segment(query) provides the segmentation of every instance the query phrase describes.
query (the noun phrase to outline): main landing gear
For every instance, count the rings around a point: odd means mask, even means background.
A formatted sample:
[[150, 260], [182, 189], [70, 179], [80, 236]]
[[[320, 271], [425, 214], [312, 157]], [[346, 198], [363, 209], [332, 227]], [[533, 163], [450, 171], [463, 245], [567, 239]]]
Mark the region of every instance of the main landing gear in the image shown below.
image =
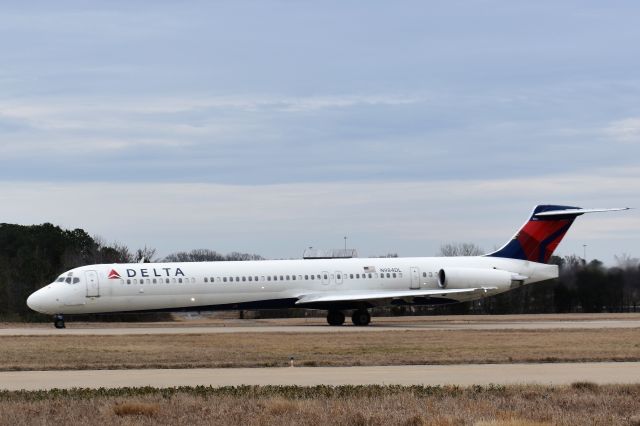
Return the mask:
[[[358, 309], [353, 312], [351, 318], [352, 321], [355, 326], [366, 326], [370, 324], [371, 318], [369, 312], [365, 309]], [[338, 310], [329, 310], [327, 316], [327, 321], [329, 325], [334, 326], [339, 326], [343, 325], [345, 321], [345, 317], [344, 313]]]
[[371, 316], [366, 309], [360, 309], [353, 312], [351, 317], [352, 321], [355, 326], [368, 326], [371, 320]]
[[329, 310], [327, 316], [327, 321], [329, 325], [334, 326], [338, 326], [343, 325], [343, 324], [345, 320], [345, 316], [341, 311], [337, 310]]
[[65, 328], [65, 324], [63, 315], [61, 314], [56, 314], [54, 317], [54, 324], [55, 328], [59, 329], [63, 329]]

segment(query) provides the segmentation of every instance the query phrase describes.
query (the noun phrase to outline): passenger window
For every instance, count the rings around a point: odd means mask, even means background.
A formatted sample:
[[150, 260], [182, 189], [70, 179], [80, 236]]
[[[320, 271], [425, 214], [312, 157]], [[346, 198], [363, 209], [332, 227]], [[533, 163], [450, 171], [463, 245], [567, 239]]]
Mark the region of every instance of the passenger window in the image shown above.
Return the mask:
[[236, 278], [236, 282], [239, 282], [240, 280], [240, 278], [238, 277], [234, 277]]
[[178, 283], [183, 283], [183, 282], [182, 278], [178, 278]]
[[280, 276], [280, 280], [283, 281], [284, 279], [284, 277], [282, 276]]
[[324, 278], [326, 281], [328, 278], [328, 277], [325, 273]]
[[304, 276], [306, 281], [307, 280], [309, 279], [309, 276], [307, 275]]
[[255, 276], [254, 279], [257, 283], [258, 280], [258, 276]]
[[341, 279], [341, 275], [339, 274], [335, 277], [337, 277], [337, 279]]
[[427, 275], [427, 273], [425, 272], [423, 272], [423, 277], [426, 277]]
[[312, 275], [311, 276], [311, 280], [312, 280], [316, 279], [314, 277], [316, 276]]
[[267, 281], [271, 281], [271, 276], [267, 276]]
[[204, 279], [205, 284], [206, 283], [208, 282], [208, 278], [206, 276]]
[[360, 274], [356, 274], [356, 278], [359, 279], [360, 278]]
[[432, 272], [429, 272], [429, 277], [432, 277], [433, 276]]
[[354, 275], [352, 274], [350, 274], [350, 279], [353, 279], [354, 277]]
[[298, 280], [302, 280], [302, 275], [298, 275]]
[[246, 282], [246, 278], [244, 275], [242, 278], [243, 283], [244, 282]]
[[223, 282], [227, 282], [227, 277], [223, 277]]
[[394, 273], [392, 274], [393, 278], [396, 278], [396, 273]]
[[296, 276], [294, 275], [292, 275], [292, 280], [296, 281], [294, 280], [296, 280]]
[[127, 284], [131, 285], [129, 284], [131, 284], [131, 280], [129, 279], [127, 279]]
[[173, 284], [176, 284], [177, 282], [176, 278], [173, 278], [172, 281]]
[[277, 281], [278, 277], [277, 279], [277, 276], [274, 276], [273, 279], [275, 281]]

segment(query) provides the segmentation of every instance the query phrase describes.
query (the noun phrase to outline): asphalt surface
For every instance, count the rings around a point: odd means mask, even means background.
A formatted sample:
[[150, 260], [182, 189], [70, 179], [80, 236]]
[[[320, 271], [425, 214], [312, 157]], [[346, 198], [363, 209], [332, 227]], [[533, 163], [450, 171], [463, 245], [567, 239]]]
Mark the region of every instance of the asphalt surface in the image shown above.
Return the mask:
[[246, 333], [322, 333], [379, 332], [383, 331], [430, 330], [514, 330], [553, 329], [619, 329], [640, 328], [640, 319], [564, 320], [548, 320], [526, 321], [509, 320], [503, 321], [477, 321], [471, 322], [441, 321], [391, 322], [377, 321], [374, 317], [372, 324], [366, 327], [356, 327], [350, 324], [339, 327], [331, 327], [327, 325], [318, 325], [317, 321], [310, 324], [282, 325], [265, 324], [249, 325], [234, 323], [227, 325], [203, 325], [199, 324], [187, 325], [168, 324], [164, 326], [137, 326], [117, 327], [103, 324], [95, 325], [82, 324], [77, 326], [69, 322], [66, 329], [59, 330], [48, 324], [26, 327], [12, 327], [0, 328], [0, 336], [33, 336], [56, 335], [131, 335], [178, 334]]
[[286, 385], [310, 386], [315, 385], [357, 385], [380, 384], [415, 385], [446, 385], [531, 384], [564, 385], [576, 382], [591, 382], [601, 384], [640, 383], [640, 362], [603, 362], [601, 363], [485, 364], [351, 367], [301, 367], [267, 368], [109, 370], [0, 372], [0, 390], [33, 390], [59, 388], [96, 388], [139, 387], [143, 386], [164, 387], [189, 386]]

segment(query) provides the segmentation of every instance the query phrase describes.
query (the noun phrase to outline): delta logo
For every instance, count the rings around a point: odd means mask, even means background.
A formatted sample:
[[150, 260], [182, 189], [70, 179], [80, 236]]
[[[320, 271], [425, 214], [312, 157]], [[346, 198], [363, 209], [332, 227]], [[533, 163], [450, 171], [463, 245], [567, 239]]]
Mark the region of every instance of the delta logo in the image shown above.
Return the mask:
[[[185, 275], [183, 271], [179, 268], [142, 268], [138, 270], [134, 269], [126, 269], [126, 274], [128, 278], [135, 278], [139, 276], [144, 278], [153, 277], [184, 277]], [[108, 279], [122, 279], [121, 275], [113, 268], [108, 275]]]

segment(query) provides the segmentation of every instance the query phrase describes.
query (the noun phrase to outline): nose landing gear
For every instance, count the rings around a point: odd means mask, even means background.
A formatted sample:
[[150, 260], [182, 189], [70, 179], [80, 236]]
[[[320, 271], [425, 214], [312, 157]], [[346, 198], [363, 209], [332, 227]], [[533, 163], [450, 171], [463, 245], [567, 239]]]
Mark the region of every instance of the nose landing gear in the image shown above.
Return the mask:
[[56, 314], [54, 317], [54, 325], [56, 329], [63, 329], [65, 328], [65, 324], [63, 315], [61, 314]]

